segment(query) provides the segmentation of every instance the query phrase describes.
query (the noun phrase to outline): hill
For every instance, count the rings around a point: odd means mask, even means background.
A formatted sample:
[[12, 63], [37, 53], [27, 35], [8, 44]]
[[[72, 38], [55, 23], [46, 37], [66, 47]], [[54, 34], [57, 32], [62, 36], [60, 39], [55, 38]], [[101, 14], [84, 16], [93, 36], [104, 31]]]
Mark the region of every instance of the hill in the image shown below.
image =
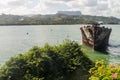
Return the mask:
[[59, 24], [88, 24], [98, 22], [100, 22], [104, 24], [118, 24], [120, 23], [120, 19], [119, 19], [115, 17], [110, 17], [98, 16], [82, 15], [75, 15], [59, 14], [55, 14], [43, 15], [37, 14], [39, 15], [22, 15], [24, 16], [16, 15], [9, 15], [3, 14], [1, 15], [0, 16], [0, 25], [44, 25]]

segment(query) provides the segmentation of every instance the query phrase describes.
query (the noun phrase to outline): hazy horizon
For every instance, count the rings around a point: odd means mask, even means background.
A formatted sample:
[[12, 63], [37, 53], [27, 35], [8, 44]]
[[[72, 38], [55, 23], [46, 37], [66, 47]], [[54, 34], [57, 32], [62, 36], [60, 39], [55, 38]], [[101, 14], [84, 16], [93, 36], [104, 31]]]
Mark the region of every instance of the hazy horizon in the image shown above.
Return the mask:
[[120, 18], [119, 11], [120, 13], [120, 5], [119, 0], [114, 0], [116, 1], [112, 0], [6, 0], [2, 1], [2, 0], [0, 2], [0, 14], [5, 14], [22, 15], [28, 15], [43, 14], [41, 15], [50, 14], [54, 14], [58, 12], [59, 11], [81, 11], [82, 14], [87, 15], [105, 16], [113, 16], [119, 18]]

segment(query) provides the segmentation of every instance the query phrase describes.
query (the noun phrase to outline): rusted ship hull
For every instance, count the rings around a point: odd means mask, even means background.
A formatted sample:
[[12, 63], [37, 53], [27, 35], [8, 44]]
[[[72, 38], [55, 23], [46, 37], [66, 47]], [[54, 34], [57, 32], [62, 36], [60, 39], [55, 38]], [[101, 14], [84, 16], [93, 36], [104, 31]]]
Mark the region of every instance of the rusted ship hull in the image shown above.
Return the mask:
[[107, 48], [109, 42], [109, 38], [112, 30], [111, 28], [109, 29], [110, 28], [100, 27], [96, 25], [91, 25], [93, 26], [86, 26], [79, 28], [81, 29], [82, 37], [82, 43], [94, 49], [94, 50], [101, 51], [105, 51]]

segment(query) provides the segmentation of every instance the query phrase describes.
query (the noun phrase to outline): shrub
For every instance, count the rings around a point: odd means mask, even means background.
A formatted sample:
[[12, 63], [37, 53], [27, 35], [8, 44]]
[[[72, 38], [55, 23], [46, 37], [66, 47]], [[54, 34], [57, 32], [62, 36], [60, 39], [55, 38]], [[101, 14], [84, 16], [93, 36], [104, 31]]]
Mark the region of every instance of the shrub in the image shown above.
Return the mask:
[[91, 76], [90, 76], [89, 80], [120, 80], [120, 66], [108, 65], [105, 64], [104, 61], [100, 60], [102, 61], [97, 61], [95, 65], [95, 67], [91, 68], [89, 72], [90, 72]]
[[47, 44], [42, 48], [36, 46], [34, 47], [26, 53], [25, 54], [21, 54], [11, 58], [10, 60], [6, 62], [4, 66], [1, 67], [0, 72], [0, 80], [64, 80], [65, 75], [73, 72], [79, 68], [86, 72], [91, 68], [92, 63], [81, 51], [81, 46], [77, 43], [76, 42], [67, 40], [63, 44], [55, 46], [51, 46]]

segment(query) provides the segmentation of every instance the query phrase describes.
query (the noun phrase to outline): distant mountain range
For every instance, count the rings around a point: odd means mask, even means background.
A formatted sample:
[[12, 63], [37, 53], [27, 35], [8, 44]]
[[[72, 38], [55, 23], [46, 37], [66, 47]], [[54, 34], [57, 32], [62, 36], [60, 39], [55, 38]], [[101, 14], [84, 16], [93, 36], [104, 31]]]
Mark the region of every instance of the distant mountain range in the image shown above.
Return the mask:
[[24, 16], [16, 15], [8, 15], [4, 14], [0, 15], [0, 25], [49, 25], [56, 24], [54, 25], [61, 24], [87, 24], [96, 23], [111, 24], [120, 24], [120, 19], [119, 19], [115, 17], [111, 17], [97, 16], [86, 15], [82, 15], [81, 12], [77, 11], [76, 12], [68, 11], [59, 11], [59, 12], [55, 14], [43, 15], [37, 14], [39, 15], [22, 15]]

